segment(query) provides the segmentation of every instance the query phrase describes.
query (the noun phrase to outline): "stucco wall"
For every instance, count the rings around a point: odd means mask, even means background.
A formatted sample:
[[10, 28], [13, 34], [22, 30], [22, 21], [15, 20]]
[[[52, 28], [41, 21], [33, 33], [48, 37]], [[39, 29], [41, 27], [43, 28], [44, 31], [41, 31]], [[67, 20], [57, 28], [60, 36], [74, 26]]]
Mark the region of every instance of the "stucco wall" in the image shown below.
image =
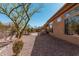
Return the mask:
[[53, 32], [54, 34], [63, 35], [64, 33], [64, 23], [63, 16], [61, 16], [61, 20], [62, 19], [59, 23], [56, 18], [55, 21], [53, 23]]
[[63, 17], [65, 16], [61, 16], [63, 20], [61, 22], [57, 22], [57, 20], [54, 21], [53, 26], [53, 32], [54, 33], [50, 32], [50, 35], [52, 35], [63, 40], [65, 40], [69, 42], [74, 44], [79, 45], [79, 36], [69, 35], [64, 34], [64, 18]]

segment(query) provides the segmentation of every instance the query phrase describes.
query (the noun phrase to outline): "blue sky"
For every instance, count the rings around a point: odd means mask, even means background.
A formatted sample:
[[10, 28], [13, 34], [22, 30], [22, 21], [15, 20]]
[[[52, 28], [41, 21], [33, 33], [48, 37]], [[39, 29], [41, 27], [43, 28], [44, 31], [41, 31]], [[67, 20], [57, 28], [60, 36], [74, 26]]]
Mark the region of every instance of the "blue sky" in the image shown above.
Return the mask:
[[[50, 18], [51, 17], [65, 4], [59, 3], [45, 3], [43, 6], [43, 8], [41, 8], [40, 12], [35, 14], [31, 17], [31, 19], [29, 23], [32, 27], [36, 27], [44, 25]], [[0, 14], [0, 21], [4, 23], [8, 23], [12, 21], [4, 15], [2, 14]], [[35, 7], [37, 4], [34, 4]]]

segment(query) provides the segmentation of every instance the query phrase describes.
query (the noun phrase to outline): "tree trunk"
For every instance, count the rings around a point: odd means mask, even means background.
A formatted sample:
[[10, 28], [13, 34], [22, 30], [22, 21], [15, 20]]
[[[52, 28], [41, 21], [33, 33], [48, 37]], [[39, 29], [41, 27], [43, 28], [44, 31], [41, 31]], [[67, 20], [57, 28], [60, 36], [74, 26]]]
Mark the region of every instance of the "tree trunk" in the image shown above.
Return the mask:
[[15, 43], [14, 41], [12, 49], [13, 51], [13, 56], [18, 56], [18, 55], [21, 51], [23, 47], [23, 43], [24, 44], [21, 38], [16, 38]]

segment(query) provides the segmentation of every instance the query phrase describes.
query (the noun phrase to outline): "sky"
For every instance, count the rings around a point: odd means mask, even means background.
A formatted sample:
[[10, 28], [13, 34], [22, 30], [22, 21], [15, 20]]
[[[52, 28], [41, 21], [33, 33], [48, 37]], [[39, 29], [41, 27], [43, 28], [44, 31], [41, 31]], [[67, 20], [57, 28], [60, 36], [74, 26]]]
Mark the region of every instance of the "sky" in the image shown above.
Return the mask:
[[[42, 8], [41, 8], [39, 13], [37, 13], [32, 16], [30, 22], [29, 20], [29, 24], [33, 27], [36, 27], [43, 26], [55, 13], [65, 4], [61, 3], [44, 3]], [[11, 22], [11, 21], [6, 15], [0, 14], [0, 20], [2, 23], [6, 23], [6, 24]], [[33, 3], [33, 6], [37, 6], [38, 4]]]

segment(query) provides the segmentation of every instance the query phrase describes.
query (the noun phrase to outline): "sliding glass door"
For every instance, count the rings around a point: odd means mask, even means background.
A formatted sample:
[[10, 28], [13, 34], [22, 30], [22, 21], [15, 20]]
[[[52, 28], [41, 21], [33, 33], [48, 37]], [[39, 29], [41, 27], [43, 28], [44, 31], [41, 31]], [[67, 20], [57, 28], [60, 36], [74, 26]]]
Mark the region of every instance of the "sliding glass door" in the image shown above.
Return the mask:
[[75, 16], [65, 19], [64, 24], [65, 22], [65, 34], [70, 35], [74, 34], [78, 34], [79, 32], [79, 16], [77, 16], [79, 15]]

